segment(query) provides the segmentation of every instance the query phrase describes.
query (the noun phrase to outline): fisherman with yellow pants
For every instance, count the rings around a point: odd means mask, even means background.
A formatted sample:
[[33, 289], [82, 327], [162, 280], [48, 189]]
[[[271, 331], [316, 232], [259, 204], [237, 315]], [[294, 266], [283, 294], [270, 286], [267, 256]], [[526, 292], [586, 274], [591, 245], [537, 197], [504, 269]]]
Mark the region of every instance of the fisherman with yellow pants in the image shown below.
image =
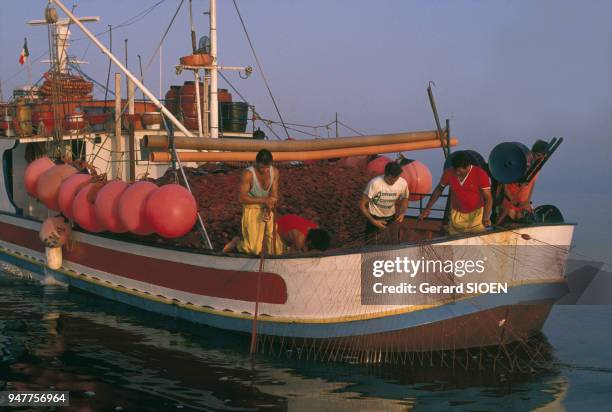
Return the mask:
[[492, 199], [489, 176], [482, 168], [471, 164], [469, 157], [463, 152], [457, 152], [452, 158], [452, 168], [445, 170], [438, 185], [432, 194], [427, 205], [420, 215], [419, 220], [425, 219], [429, 214], [433, 205], [437, 200], [446, 186], [450, 184], [451, 207], [448, 231], [450, 235], [465, 233], [481, 232], [491, 225], [490, 217], [492, 208]]
[[241, 253], [257, 255], [261, 253], [265, 237], [266, 245], [266, 253], [270, 255], [277, 255], [283, 253], [283, 244], [281, 238], [274, 230], [275, 218], [273, 214], [278, 198], [278, 190], [279, 174], [277, 169], [272, 166], [272, 155], [270, 151], [263, 149], [257, 153], [255, 165], [248, 168], [242, 174], [239, 192], [239, 200], [243, 206], [242, 225], [242, 238], [236, 237], [224, 247], [223, 252], [230, 252], [236, 249]]

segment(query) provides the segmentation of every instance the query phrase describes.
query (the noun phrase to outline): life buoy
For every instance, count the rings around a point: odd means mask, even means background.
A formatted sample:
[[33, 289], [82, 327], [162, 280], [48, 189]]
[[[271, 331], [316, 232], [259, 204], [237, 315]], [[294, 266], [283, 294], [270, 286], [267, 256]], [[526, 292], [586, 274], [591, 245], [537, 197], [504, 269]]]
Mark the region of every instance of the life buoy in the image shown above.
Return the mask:
[[38, 196], [37, 195], [36, 191], [38, 179], [49, 169], [55, 165], [51, 159], [47, 157], [41, 157], [31, 162], [27, 167], [24, 174], [24, 182], [27, 193], [34, 197]]
[[191, 230], [197, 219], [197, 204], [195, 199], [189, 191], [177, 184], [170, 184], [161, 187], [152, 192], [148, 197], [146, 202], [145, 211], [147, 219], [157, 234], [166, 238], [175, 238], [183, 236]]

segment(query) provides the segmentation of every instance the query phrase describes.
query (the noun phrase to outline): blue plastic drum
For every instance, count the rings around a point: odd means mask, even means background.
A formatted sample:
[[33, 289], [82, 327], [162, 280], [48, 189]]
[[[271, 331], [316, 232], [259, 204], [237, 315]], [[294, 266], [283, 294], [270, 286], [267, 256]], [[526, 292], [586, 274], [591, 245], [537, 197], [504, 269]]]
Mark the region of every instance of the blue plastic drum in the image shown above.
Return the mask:
[[531, 167], [533, 162], [533, 158], [529, 149], [521, 143], [515, 142], [505, 142], [497, 145], [491, 152], [489, 156], [489, 164], [490, 174], [499, 182], [504, 184], [509, 183], [519, 182], [525, 177], [526, 173]]

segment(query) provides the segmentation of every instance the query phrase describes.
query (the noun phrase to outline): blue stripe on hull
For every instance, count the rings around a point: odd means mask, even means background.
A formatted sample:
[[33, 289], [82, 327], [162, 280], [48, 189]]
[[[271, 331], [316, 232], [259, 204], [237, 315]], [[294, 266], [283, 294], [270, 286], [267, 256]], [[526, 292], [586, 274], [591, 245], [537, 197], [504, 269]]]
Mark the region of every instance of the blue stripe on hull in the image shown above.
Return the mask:
[[[502, 306], [548, 300], [556, 300], [568, 292], [567, 283], [546, 283], [516, 286], [509, 289], [507, 294], [483, 295], [428, 309], [371, 319], [336, 323], [284, 323], [267, 321], [265, 317], [259, 317], [258, 333], [268, 335], [302, 338], [331, 338], [366, 335], [401, 330], [442, 321]], [[148, 311], [222, 329], [251, 333], [252, 320], [193, 310], [170, 303], [164, 303], [103, 286], [47, 269], [47, 273], [52, 273], [57, 280], [71, 286], [111, 300], [121, 302]], [[33, 272], [44, 274], [44, 266], [0, 252], [2, 259], [14, 265]]]

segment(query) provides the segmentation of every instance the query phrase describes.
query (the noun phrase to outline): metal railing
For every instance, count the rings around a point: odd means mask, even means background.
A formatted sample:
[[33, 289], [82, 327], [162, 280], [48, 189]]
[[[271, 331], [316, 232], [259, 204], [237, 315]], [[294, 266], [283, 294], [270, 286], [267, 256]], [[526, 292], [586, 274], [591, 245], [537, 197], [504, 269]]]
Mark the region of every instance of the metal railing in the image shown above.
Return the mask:
[[[411, 195], [417, 195], [421, 198], [417, 201], [410, 201], [408, 208], [408, 216], [417, 216], [424, 210], [427, 203], [431, 197], [432, 193], [411, 193]], [[434, 205], [430, 211], [436, 213], [440, 212], [443, 215], [445, 211], [445, 207], [448, 196], [448, 194], [441, 194], [439, 198]], [[410, 214], [410, 211], [416, 211], [416, 214]], [[443, 203], [441, 207], [438, 204]], [[417, 202], [417, 205], [414, 203]]]

